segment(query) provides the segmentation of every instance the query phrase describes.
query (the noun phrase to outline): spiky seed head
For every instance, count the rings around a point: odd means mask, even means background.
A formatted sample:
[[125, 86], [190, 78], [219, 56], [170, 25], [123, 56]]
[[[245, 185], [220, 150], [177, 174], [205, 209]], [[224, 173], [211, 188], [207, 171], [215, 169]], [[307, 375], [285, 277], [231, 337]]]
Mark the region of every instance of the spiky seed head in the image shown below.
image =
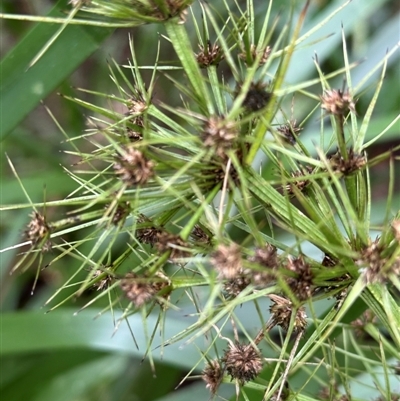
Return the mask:
[[236, 126], [234, 122], [227, 121], [223, 118], [217, 116], [213, 116], [208, 119], [203, 127], [203, 130], [201, 134], [205, 147], [214, 148], [216, 152], [219, 157], [224, 157], [227, 150], [232, 148], [235, 141], [238, 135]]
[[304, 257], [301, 255], [297, 258], [293, 258], [289, 257], [287, 264], [287, 269], [295, 273], [296, 273], [297, 277], [288, 277], [287, 282], [296, 297], [301, 301], [307, 300], [312, 297], [313, 279], [313, 273], [310, 264], [305, 261]]
[[155, 165], [154, 162], [147, 159], [142, 152], [132, 146], [127, 146], [124, 150], [123, 154], [117, 157], [117, 161], [115, 162], [113, 167], [117, 176], [127, 185], [130, 186], [145, 184], [154, 174], [153, 169]]
[[224, 289], [228, 295], [232, 296], [233, 297], [237, 297], [251, 282], [250, 278], [245, 275], [240, 275], [232, 279], [228, 280], [224, 283]]
[[297, 179], [288, 183], [288, 184], [283, 186], [283, 191], [289, 194], [290, 195], [295, 195], [296, 193], [296, 189], [301, 192], [305, 190], [310, 183], [310, 181], [304, 177], [312, 172], [312, 167], [308, 166], [307, 166], [302, 170], [296, 171], [291, 173], [291, 177]]
[[52, 244], [50, 238], [51, 231], [45, 217], [36, 211], [35, 211], [30, 214], [31, 219], [26, 228], [25, 233], [26, 238], [31, 241], [32, 245], [36, 246], [40, 245], [42, 252], [47, 252], [52, 249]]
[[186, 258], [190, 256], [191, 254], [188, 249], [189, 249], [190, 245], [186, 242], [178, 235], [173, 234], [163, 231], [158, 234], [158, 240], [156, 244], [157, 249], [161, 254], [169, 250], [171, 251], [169, 258], [171, 260]]
[[199, 49], [200, 49], [199, 53], [195, 54], [197, 62], [201, 68], [206, 68], [212, 65], [218, 65], [223, 58], [223, 54], [220, 46], [216, 44], [212, 45], [210, 41], [208, 41], [206, 46], [199, 45]]
[[286, 142], [292, 145], [295, 145], [297, 141], [297, 138], [300, 134], [303, 129], [302, 127], [297, 126], [297, 121], [295, 120], [289, 120], [291, 121], [287, 121], [287, 123], [282, 125], [277, 128], [277, 130], [281, 135]]
[[193, 229], [190, 235], [196, 241], [205, 244], [211, 244], [211, 239], [209, 235], [202, 229], [200, 225], [196, 224]]
[[220, 360], [216, 359], [215, 360], [209, 361], [207, 365], [204, 369], [202, 373], [202, 378], [206, 384], [206, 389], [207, 387], [214, 396], [223, 378], [223, 368], [221, 364]]
[[251, 380], [258, 376], [262, 369], [263, 363], [259, 350], [255, 348], [252, 344], [242, 344], [238, 343], [234, 344], [232, 343], [226, 351], [222, 359], [225, 364], [225, 368], [232, 379], [237, 379], [242, 384]]
[[[291, 301], [283, 297], [273, 294], [268, 295], [274, 303], [270, 307], [271, 316], [270, 320], [270, 324], [272, 327], [276, 326], [280, 326], [285, 332], [288, 331], [293, 310], [293, 305]], [[307, 316], [303, 307], [297, 308], [296, 315], [294, 321], [294, 333], [299, 333], [304, 331], [307, 324], [306, 320]]]
[[231, 280], [243, 273], [240, 247], [237, 244], [233, 243], [228, 246], [220, 244], [215, 252], [211, 255], [211, 263], [216, 270], [218, 274], [218, 278], [222, 280]]
[[365, 338], [366, 336], [365, 328], [367, 324], [372, 324], [376, 325], [378, 323], [378, 319], [371, 309], [366, 309], [360, 317], [355, 320], [351, 322], [351, 325], [354, 329], [355, 336], [359, 338]]
[[330, 89], [325, 91], [323, 95], [320, 96], [321, 102], [321, 107], [326, 110], [328, 114], [339, 115], [337, 116], [346, 114], [349, 110], [355, 112], [355, 104], [351, 96], [348, 91], [337, 90], [333, 89]]
[[165, 277], [158, 274], [153, 277], [139, 276], [133, 272], [129, 272], [123, 277], [120, 282], [120, 286], [122, 290], [125, 294], [128, 299], [138, 308], [142, 306], [153, 299], [157, 293], [167, 286], [168, 286], [168, 282]]
[[113, 280], [113, 276], [104, 272], [103, 270], [97, 269], [93, 274], [93, 279], [97, 278], [101, 276], [103, 277], [92, 286], [98, 290], [96, 291], [101, 291], [109, 287]]
[[365, 156], [354, 153], [354, 149], [349, 149], [348, 156], [347, 160], [343, 158], [343, 156], [338, 152], [332, 156], [329, 160], [329, 162], [333, 171], [341, 173], [346, 176], [352, 174], [352, 173], [361, 169], [365, 166], [367, 162]]
[[264, 287], [268, 286], [270, 283], [276, 279], [275, 272], [279, 266], [277, 251], [276, 247], [270, 244], [266, 243], [264, 246], [256, 248], [254, 255], [248, 258], [250, 262], [259, 264], [262, 269], [251, 269], [251, 278], [254, 285]]
[[252, 112], [256, 112], [266, 107], [271, 99], [272, 93], [266, 90], [267, 85], [261, 82], [257, 82], [251, 84], [249, 89], [243, 102], [243, 106], [247, 111]]
[[152, 225], [150, 225], [151, 221], [149, 218], [142, 214], [140, 214], [137, 220], [137, 223], [141, 224], [142, 223], [149, 223], [150, 226], [144, 228], [136, 229], [135, 234], [135, 236], [139, 242], [146, 244], [150, 244], [152, 246], [159, 241], [159, 235], [161, 234], [162, 230], [159, 228], [157, 228]]
[[386, 283], [389, 274], [400, 275], [400, 256], [391, 261], [390, 257], [384, 257], [382, 254], [384, 249], [380, 243], [378, 238], [362, 250], [361, 254], [356, 263], [361, 268], [360, 270], [363, 275], [364, 279], [367, 284], [376, 283]]
[[[270, 55], [272, 50], [270, 46], [266, 46], [265, 48], [257, 50], [257, 46], [253, 44], [251, 44], [250, 49], [250, 53], [251, 61], [250, 65], [252, 65], [256, 59], [258, 55], [262, 55], [261, 56], [259, 63], [260, 66], [265, 64], [267, 61]], [[248, 64], [247, 61], [247, 54], [244, 50], [239, 54], [239, 58], [245, 61], [246, 65]]]

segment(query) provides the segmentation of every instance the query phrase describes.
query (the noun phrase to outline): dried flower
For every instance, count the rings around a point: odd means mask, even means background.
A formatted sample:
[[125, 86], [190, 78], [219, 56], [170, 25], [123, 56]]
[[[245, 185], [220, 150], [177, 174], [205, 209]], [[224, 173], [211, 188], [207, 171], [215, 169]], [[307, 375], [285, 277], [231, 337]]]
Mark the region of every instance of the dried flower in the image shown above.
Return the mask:
[[206, 388], [208, 388], [212, 394], [215, 394], [223, 378], [223, 369], [220, 360], [216, 359], [216, 360], [209, 361], [207, 365], [204, 369], [202, 373], [202, 378], [206, 383]]
[[292, 181], [283, 187], [283, 189], [287, 194], [291, 195], [295, 195], [296, 193], [296, 189], [301, 192], [305, 190], [310, 183], [309, 179], [302, 178], [306, 175], [308, 175], [312, 172], [313, 168], [311, 166], [307, 166], [301, 170], [297, 171], [291, 173], [291, 177], [297, 179], [293, 181]]
[[142, 306], [153, 299], [157, 293], [169, 285], [168, 281], [166, 280], [165, 276], [159, 273], [152, 277], [139, 276], [132, 272], [130, 272], [123, 277], [120, 282], [120, 286], [122, 290], [125, 294], [128, 299], [138, 308]]
[[226, 350], [223, 358], [222, 359], [225, 364], [225, 368], [232, 379], [237, 379], [242, 384], [255, 378], [261, 372], [263, 363], [262, 362], [262, 358], [259, 351], [251, 344], [246, 344], [248, 345], [237, 343], [235, 344], [231, 343], [228, 350]]
[[153, 247], [155, 243], [159, 241], [159, 235], [161, 234], [162, 230], [153, 226], [150, 219], [145, 216], [146, 215], [141, 214], [138, 218], [137, 223], [141, 224], [142, 223], [149, 223], [149, 227], [142, 228], [138, 229], [136, 229], [135, 235], [138, 241], [142, 243], [149, 244]]
[[370, 244], [362, 250], [360, 256], [356, 262], [361, 268], [361, 271], [367, 284], [374, 283], [384, 283], [387, 279], [388, 275], [392, 273], [396, 275], [400, 275], [400, 257], [398, 257], [393, 261], [382, 256], [383, 247], [379, 243], [379, 239], [369, 243]]
[[99, 281], [92, 285], [97, 289], [97, 291], [105, 290], [104, 289], [108, 288], [113, 280], [113, 276], [107, 273], [103, 270], [97, 269], [93, 274], [93, 279], [95, 279], [101, 277]]
[[[121, 221], [123, 222], [129, 214], [130, 212], [130, 204], [127, 200], [126, 202], [119, 204], [116, 209], [112, 216], [112, 222], [114, 225], [118, 225]], [[107, 208], [110, 206], [108, 205], [105, 207]]]
[[322, 102], [321, 107], [326, 110], [328, 114], [339, 115], [343, 115], [350, 110], [355, 112], [355, 104], [353, 100], [348, 91], [345, 92], [341, 90], [335, 90], [329, 89], [331, 90], [326, 90], [322, 96], [320, 96], [321, 102]]
[[165, 231], [158, 233], [158, 240], [156, 244], [157, 249], [161, 254], [167, 251], [171, 251], [169, 258], [171, 260], [186, 258], [190, 256], [189, 248], [189, 244], [181, 239], [179, 235], [172, 234]]
[[267, 243], [263, 247], [255, 248], [255, 254], [248, 259], [250, 262], [259, 264], [262, 269], [251, 269], [251, 277], [254, 285], [264, 287], [268, 285], [277, 278], [275, 276], [275, 271], [279, 266], [277, 251], [276, 247]]
[[287, 282], [296, 297], [301, 301], [309, 299], [312, 295], [313, 277], [313, 273], [309, 264], [305, 261], [302, 255], [297, 258], [288, 258], [287, 269], [295, 273], [296, 273], [297, 278], [289, 277], [287, 280]]
[[236, 126], [234, 122], [230, 122], [220, 117], [213, 116], [208, 119], [203, 128], [201, 136], [203, 140], [205, 146], [211, 148], [215, 148], [217, 155], [224, 158], [226, 150], [231, 149], [237, 137], [237, 131]]
[[354, 153], [353, 149], [348, 150], [348, 158], [346, 161], [343, 157], [339, 152], [330, 157], [329, 161], [333, 171], [342, 173], [344, 175], [349, 175], [365, 166], [367, 162], [365, 156], [359, 155]]
[[240, 247], [237, 244], [233, 243], [228, 246], [220, 244], [215, 252], [211, 255], [211, 263], [214, 267], [218, 273], [218, 278], [222, 280], [226, 279], [231, 280], [238, 276], [242, 275], [243, 271], [242, 264]]
[[211, 239], [209, 235], [202, 229], [200, 225], [196, 224], [193, 229], [190, 235], [196, 241], [207, 245], [211, 244]]
[[292, 145], [295, 145], [297, 141], [297, 137], [298, 137], [303, 128], [297, 126], [297, 121], [295, 120], [290, 120], [285, 124], [278, 127], [277, 130], [281, 135], [284, 139], [287, 142]]
[[261, 82], [256, 83], [252, 83], [249, 89], [243, 102], [243, 106], [250, 112], [256, 112], [266, 107], [270, 100], [273, 95], [269, 92], [265, 90], [267, 85]]
[[113, 166], [116, 174], [121, 180], [123, 182], [129, 186], [146, 183], [154, 174], [153, 170], [154, 162], [146, 159], [142, 152], [138, 150], [131, 146], [129, 146], [124, 149], [126, 151], [120, 156], [119, 156]]
[[[291, 301], [283, 297], [274, 294], [270, 294], [269, 297], [274, 303], [270, 307], [271, 316], [269, 324], [271, 328], [275, 326], [280, 326], [285, 332], [288, 331], [293, 310], [293, 305]], [[303, 332], [307, 324], [306, 320], [306, 316], [305, 309], [301, 307], [297, 309], [296, 314], [294, 321], [294, 330], [293, 330], [295, 334]]]
[[224, 289], [229, 296], [235, 297], [239, 295], [241, 291], [243, 291], [251, 282], [250, 278], [243, 274], [236, 277], [232, 279], [228, 280], [224, 283]]
[[201, 68], [205, 68], [211, 65], [218, 65], [221, 60], [223, 59], [223, 55], [220, 46], [216, 44], [212, 45], [210, 41], [208, 41], [206, 46], [199, 45], [200, 52], [195, 55], [198, 63]]
[[26, 238], [31, 242], [33, 246], [40, 246], [42, 251], [43, 252], [47, 252], [52, 248], [52, 244], [50, 240], [50, 236], [51, 232], [50, 228], [44, 216], [35, 211], [30, 214], [31, 220], [28, 224], [25, 233]]
[[[270, 55], [272, 50], [270, 46], [267, 46], [263, 49], [261, 49], [257, 50], [257, 47], [253, 44], [251, 44], [250, 49], [250, 55], [251, 61], [250, 65], [252, 65], [256, 59], [258, 55], [261, 55], [260, 62], [259, 60], [259, 65], [262, 65], [266, 63]], [[239, 55], [239, 58], [245, 61], [245, 62], [248, 66], [248, 57], [247, 52], [243, 50]]]

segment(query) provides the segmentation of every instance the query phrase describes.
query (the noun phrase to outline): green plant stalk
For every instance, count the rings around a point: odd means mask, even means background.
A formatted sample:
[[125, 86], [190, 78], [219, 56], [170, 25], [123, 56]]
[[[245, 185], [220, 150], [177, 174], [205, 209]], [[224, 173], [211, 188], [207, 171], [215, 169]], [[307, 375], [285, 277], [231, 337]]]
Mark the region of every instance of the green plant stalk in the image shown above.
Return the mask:
[[[286, 54], [283, 54], [282, 60], [278, 69], [277, 77], [275, 75], [272, 97], [270, 101], [270, 105], [267, 110], [265, 117], [266, 122], [270, 123], [274, 114], [275, 106], [277, 102], [275, 92], [281, 88], [287, 70], [296, 45], [296, 41], [299, 37], [301, 28], [303, 24], [310, 1], [308, 0], [307, 1], [302, 11], [298, 22], [295, 28], [294, 33]], [[269, 128], [262, 119], [256, 129], [254, 136], [254, 141], [251, 146], [244, 162], [248, 165], [251, 165], [258, 151], [264, 142], [265, 130]]]
[[213, 103], [208, 92], [204, 79], [196, 59], [195, 59], [191, 44], [185, 27], [181, 24], [178, 24], [176, 19], [167, 20], [164, 25], [170, 40], [182, 64], [182, 66], [193, 88], [198, 102], [204, 111], [209, 115], [215, 114]]

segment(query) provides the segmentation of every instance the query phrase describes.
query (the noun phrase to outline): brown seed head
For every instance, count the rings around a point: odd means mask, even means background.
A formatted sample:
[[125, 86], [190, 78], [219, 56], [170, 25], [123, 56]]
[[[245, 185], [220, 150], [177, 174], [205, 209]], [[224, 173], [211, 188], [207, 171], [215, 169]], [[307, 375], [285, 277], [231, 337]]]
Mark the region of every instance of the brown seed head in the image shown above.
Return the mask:
[[103, 290], [109, 287], [113, 280], [112, 276], [104, 272], [103, 270], [97, 269], [94, 273], [92, 278], [94, 279], [98, 277], [103, 276], [100, 280], [96, 282], [93, 286], [94, 287], [99, 291]]
[[252, 83], [249, 89], [243, 102], [243, 106], [247, 109], [248, 112], [256, 112], [266, 107], [270, 100], [272, 96], [271, 92], [269, 92], [265, 89], [267, 85], [261, 82]]
[[344, 92], [341, 90], [330, 89], [326, 90], [322, 96], [320, 96], [321, 102], [321, 107], [326, 110], [328, 114], [338, 115], [342, 115], [346, 114], [350, 110], [355, 112], [355, 104], [353, 100], [348, 91]]
[[212, 65], [218, 65], [223, 58], [222, 50], [221, 50], [220, 46], [216, 44], [212, 45], [210, 41], [208, 41], [206, 46], [199, 45], [200, 52], [195, 55], [198, 63], [201, 68], [206, 68]]
[[283, 186], [283, 191], [288, 194], [291, 195], [295, 195], [296, 193], [296, 189], [301, 192], [305, 190], [310, 183], [309, 179], [304, 178], [305, 176], [310, 174], [313, 170], [313, 168], [309, 166], [305, 166], [302, 170], [296, 171], [291, 173], [291, 177], [297, 179], [293, 181], [292, 181], [286, 185]]
[[224, 289], [229, 296], [235, 297], [239, 295], [241, 291], [243, 291], [251, 282], [250, 278], [245, 276], [246, 275], [241, 275], [225, 282], [224, 285]]
[[153, 168], [155, 164], [153, 161], [147, 160], [143, 153], [131, 146], [127, 146], [123, 154], [119, 156], [113, 166], [116, 174], [121, 180], [123, 182], [129, 186], [133, 186], [139, 184], [145, 184], [154, 174]]
[[[150, 225], [149, 227], [144, 228], [136, 229], [135, 235], [138, 241], [142, 243], [149, 244], [152, 246], [159, 240], [159, 235], [161, 234], [162, 230], [153, 226], [154, 225]], [[144, 215], [142, 214], [138, 217], [137, 221], [139, 224], [144, 223], [151, 223], [151, 220]]]
[[202, 373], [202, 378], [206, 383], [206, 389], [207, 387], [214, 396], [223, 378], [223, 371], [220, 360], [211, 360], [204, 369]]
[[42, 252], [47, 252], [51, 250], [52, 244], [49, 238], [50, 238], [51, 231], [49, 226], [44, 216], [35, 211], [30, 214], [31, 220], [28, 224], [25, 233], [26, 238], [35, 246], [40, 245]]
[[161, 253], [171, 250], [169, 258], [171, 260], [186, 258], [192, 254], [187, 250], [190, 246], [189, 244], [181, 239], [179, 235], [175, 235], [164, 231], [158, 234], [158, 240], [156, 244], [157, 250]]
[[348, 153], [348, 158], [346, 161], [339, 152], [333, 155], [329, 160], [332, 170], [336, 172], [339, 172], [346, 176], [351, 174], [356, 171], [361, 169], [365, 166], [367, 162], [365, 156], [356, 154], [354, 152], [351, 148]]
[[237, 244], [233, 243], [228, 246], [220, 244], [215, 252], [211, 255], [211, 263], [214, 267], [218, 273], [218, 278], [222, 280], [231, 280], [243, 273], [241, 255], [240, 247]]
[[297, 137], [301, 134], [299, 133], [304, 129], [298, 126], [297, 125], [297, 121], [295, 120], [290, 120], [285, 124], [278, 127], [277, 130], [281, 135], [285, 141], [292, 145], [295, 145], [297, 141]]
[[159, 291], [168, 286], [168, 283], [163, 275], [157, 274], [153, 277], [139, 276], [132, 272], [127, 274], [120, 280], [120, 286], [125, 295], [138, 309], [146, 303], [152, 300]]
[[196, 224], [193, 229], [190, 235], [196, 241], [200, 243], [207, 244], [207, 245], [211, 244], [211, 239], [209, 235], [201, 228], [201, 226]]
[[263, 247], [256, 248], [254, 256], [249, 257], [250, 262], [256, 263], [261, 266], [261, 269], [252, 269], [250, 273], [254, 285], [264, 287], [268, 286], [271, 282], [276, 280], [274, 271], [278, 269], [279, 265], [277, 250], [275, 246], [266, 243]]
[[364, 276], [364, 279], [367, 284], [374, 283], [386, 283], [389, 274], [400, 275], [400, 257], [396, 257], [393, 261], [390, 257], [381, 256], [384, 250], [379, 243], [379, 239], [372, 242], [365, 248], [361, 252], [360, 258], [356, 261], [357, 265], [361, 267], [361, 271]]
[[224, 157], [227, 150], [232, 148], [235, 141], [237, 137], [237, 131], [235, 123], [227, 121], [220, 117], [214, 116], [208, 119], [203, 128], [201, 136], [204, 142], [204, 146], [210, 148], [215, 148], [217, 155], [221, 157]]
[[288, 258], [287, 269], [291, 271], [296, 273], [297, 277], [288, 277], [287, 282], [296, 297], [301, 301], [307, 300], [312, 297], [313, 277], [313, 273], [310, 266], [304, 259], [302, 255], [297, 258]]
[[[250, 53], [251, 61], [250, 65], [252, 65], [256, 59], [258, 55], [261, 55], [259, 65], [262, 65], [266, 63], [270, 55], [272, 50], [270, 46], [267, 46], [263, 49], [257, 50], [257, 48], [253, 43], [250, 48]], [[247, 55], [245, 51], [243, 51], [239, 54], [239, 58], [245, 61], [246, 65], [247, 63]]]
[[263, 363], [262, 358], [258, 350], [254, 348], [252, 344], [243, 344], [237, 343], [235, 344], [230, 344], [229, 349], [225, 351], [224, 357], [222, 359], [225, 364], [225, 367], [232, 379], [237, 379], [242, 384], [254, 379], [261, 372]]
[[[283, 297], [273, 294], [268, 295], [274, 303], [271, 305], [270, 310], [271, 314], [270, 323], [271, 327], [278, 326], [282, 327], [285, 332], [289, 330], [288, 329], [290, 324], [291, 316], [293, 312], [293, 304], [287, 299]], [[304, 331], [307, 324], [306, 319], [307, 316], [303, 307], [298, 308], [294, 322], [294, 333], [296, 334]]]

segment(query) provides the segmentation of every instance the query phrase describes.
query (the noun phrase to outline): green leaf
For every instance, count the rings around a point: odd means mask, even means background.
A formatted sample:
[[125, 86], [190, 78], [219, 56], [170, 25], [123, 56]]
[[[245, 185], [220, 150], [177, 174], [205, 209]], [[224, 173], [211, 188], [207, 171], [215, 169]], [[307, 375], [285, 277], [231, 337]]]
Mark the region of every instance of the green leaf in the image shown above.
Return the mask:
[[[2, 355], [17, 354], [23, 354], [41, 351], [51, 351], [65, 349], [87, 348], [105, 351], [124, 352], [142, 359], [147, 347], [147, 341], [143, 329], [143, 323], [140, 315], [135, 315], [128, 319], [139, 348], [136, 349], [129, 327], [122, 322], [118, 330], [113, 336], [112, 318], [109, 314], [100, 316], [94, 320], [99, 310], [90, 309], [74, 315], [75, 310], [65, 308], [46, 314], [34, 312], [7, 313], [2, 315]], [[153, 358], [188, 369], [196, 364], [200, 356], [191, 345], [182, 349], [178, 349], [179, 343], [162, 349], [163, 355], [159, 349], [153, 351]], [[187, 328], [188, 322], [170, 317], [165, 329], [165, 338], [169, 338]], [[158, 317], [150, 314], [147, 318], [147, 327], [154, 327]], [[160, 344], [155, 338], [155, 347]]]
[[[53, 91], [84, 61], [92, 54], [113, 31], [109, 28], [103, 28], [71, 25], [67, 27], [38, 62], [32, 68], [27, 69], [28, 65], [45, 44], [58, 29], [59, 25], [40, 23], [27, 34], [4, 59], [0, 65], [2, 76], [0, 91], [0, 110], [1, 114], [0, 139], [2, 139], [26, 117], [47, 95]], [[48, 15], [58, 15], [65, 10], [66, 2], [63, 0], [58, 2]]]

